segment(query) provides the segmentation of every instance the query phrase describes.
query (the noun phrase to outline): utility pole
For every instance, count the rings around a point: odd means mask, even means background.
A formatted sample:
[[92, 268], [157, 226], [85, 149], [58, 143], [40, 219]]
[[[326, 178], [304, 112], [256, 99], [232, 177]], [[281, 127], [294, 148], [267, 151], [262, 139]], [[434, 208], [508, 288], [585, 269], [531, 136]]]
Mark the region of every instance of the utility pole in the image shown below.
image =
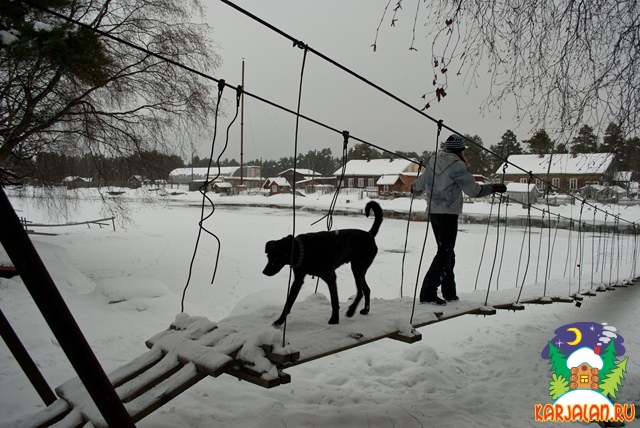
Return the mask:
[[242, 86], [241, 103], [241, 138], [240, 145], [241, 143], [240, 152], [240, 184], [242, 187], [243, 183], [244, 171], [243, 152], [244, 130], [244, 91], [245, 87], [244, 78], [245, 70], [244, 59], [243, 57], [242, 64], [242, 77], [241, 82]]

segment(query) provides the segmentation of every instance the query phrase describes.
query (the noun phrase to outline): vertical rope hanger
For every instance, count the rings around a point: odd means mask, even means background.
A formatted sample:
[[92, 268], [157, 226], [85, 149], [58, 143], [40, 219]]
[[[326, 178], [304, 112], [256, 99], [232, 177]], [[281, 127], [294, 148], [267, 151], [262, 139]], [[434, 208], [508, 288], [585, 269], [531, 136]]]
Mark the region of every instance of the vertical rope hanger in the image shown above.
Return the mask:
[[549, 200], [551, 189], [550, 185], [551, 184], [547, 183], [546, 188], [547, 200], [548, 222], [548, 237], [547, 250], [546, 273], [544, 279], [544, 289], [543, 296], [546, 296], [547, 287], [548, 283], [548, 279], [550, 276], [551, 254], [552, 254], [551, 233], [552, 225], [551, 212]]
[[[405, 238], [402, 260], [401, 265], [401, 273], [400, 288], [399, 297], [402, 298], [403, 296], [404, 271], [405, 265], [406, 253], [407, 249], [409, 232], [411, 220], [412, 211], [413, 203], [415, 198], [413, 192], [411, 192], [410, 201]], [[422, 161], [420, 161], [418, 168], [418, 175], [422, 169]]]
[[489, 214], [487, 221], [487, 225], [485, 233], [481, 255], [478, 266], [475, 283], [474, 290], [477, 290], [478, 281], [482, 265], [488, 237], [494, 203], [493, 205], [493, 200], [495, 200], [495, 194], [492, 194], [492, 201]]
[[[500, 214], [502, 202], [502, 196], [499, 196], [496, 223], [496, 240], [493, 260], [489, 277], [487, 285], [487, 291], [485, 299], [484, 305], [487, 306], [490, 293], [491, 283], [493, 276], [498, 253], [500, 238]], [[506, 163], [503, 171], [502, 184], [504, 184], [504, 175], [506, 167]], [[495, 199], [495, 192], [492, 195], [492, 206]], [[490, 220], [489, 218], [488, 224], [490, 224]], [[506, 220], [505, 222], [505, 230], [506, 228]], [[488, 228], [487, 231], [488, 234]], [[504, 246], [503, 249], [504, 252]]]
[[546, 212], [543, 208], [542, 210], [540, 228], [540, 236], [538, 249], [537, 256], [536, 270], [535, 281], [537, 284], [538, 280], [538, 274], [540, 263], [540, 258], [542, 245], [543, 231], [544, 227], [545, 215]]
[[420, 272], [426, 246], [430, 224], [431, 204], [433, 196], [433, 189], [436, 175], [435, 160], [439, 151], [440, 137], [443, 125], [443, 120], [439, 120], [438, 123], [436, 141], [436, 146], [434, 156], [434, 162], [432, 179], [427, 210], [427, 222], [423, 244], [418, 266], [416, 281], [414, 289], [412, 308], [410, 319], [410, 324], [412, 324], [415, 311], [417, 290], [420, 278]]
[[[503, 236], [502, 249], [500, 261], [496, 278], [496, 290], [499, 290], [499, 281], [502, 267], [503, 263], [506, 245], [506, 238], [509, 218], [508, 215], [508, 208], [510, 200], [509, 196], [507, 194], [505, 205], [505, 213], [504, 220], [505, 228]], [[501, 181], [502, 184], [504, 184], [504, 179], [508, 165], [506, 162], [503, 167], [503, 171]]]
[[[555, 232], [554, 233], [553, 241], [550, 252], [553, 253], [555, 249], [556, 240], [560, 224], [561, 216], [559, 213], [557, 216]], [[550, 258], [549, 262], [548, 273], [548, 279], [550, 279], [553, 258]]]
[[[300, 41], [293, 44], [296, 47], [303, 49], [303, 56], [300, 75], [295, 126], [294, 151], [294, 158], [292, 194], [292, 235], [295, 239], [292, 239], [290, 267], [285, 303], [287, 301], [291, 288], [291, 282], [293, 275], [294, 255], [296, 231], [296, 182], [295, 177], [297, 170], [298, 142], [300, 115], [302, 93], [304, 73], [306, 63], [306, 59], [309, 47]], [[283, 325], [282, 346], [286, 347], [286, 333], [288, 314], [285, 312], [284, 324]]]
[[591, 285], [590, 290], [593, 291], [594, 271], [595, 263], [596, 265], [595, 258], [595, 250], [596, 220], [596, 216], [597, 212], [598, 211], [594, 210], [592, 230], [592, 234], [591, 257], [591, 281], [590, 279]]
[[[207, 170], [207, 175], [204, 183], [199, 190], [202, 195], [201, 212], [198, 232], [189, 268], [187, 280], [182, 294], [181, 303], [181, 312], [184, 312], [184, 305], [186, 297], [186, 293], [190, 283], [193, 271], [193, 267], [195, 260], [201, 236], [203, 231], [216, 239], [218, 245], [214, 267], [211, 282], [213, 285], [217, 271], [220, 253], [220, 241], [218, 237], [203, 226], [204, 221], [211, 217], [215, 210], [215, 206], [210, 198], [206, 195], [209, 184], [219, 177], [220, 173], [220, 160], [222, 155], [226, 149], [229, 139], [229, 130], [237, 118], [240, 99], [243, 89], [239, 85], [236, 92], [236, 110], [234, 118], [229, 124], [227, 129], [225, 145], [217, 159], [217, 165], [218, 171], [216, 176], [210, 180], [210, 173], [213, 160], [215, 145], [217, 137], [219, 110], [223, 91], [226, 85], [225, 81], [222, 78], [218, 83], [218, 91], [214, 117], [214, 128]], [[205, 216], [204, 211], [207, 200], [213, 209], [209, 214]]]
[[[342, 131], [343, 139], [343, 143], [341, 167], [341, 173], [329, 207], [328, 213], [316, 221], [311, 224], [312, 226], [325, 218], [327, 219], [326, 227], [328, 232], [331, 230], [333, 225], [333, 215], [342, 186], [346, 172], [347, 157], [348, 151], [348, 144], [350, 135], [348, 130]], [[317, 293], [320, 279], [318, 276], [314, 293]]]
[[[527, 236], [528, 235], [528, 251], [527, 260], [524, 271], [522, 281], [516, 302], [519, 303], [521, 298], [524, 287], [527, 274], [530, 262], [531, 254], [531, 205], [529, 188], [533, 180], [533, 175], [531, 171], [529, 173], [529, 177], [527, 181], [527, 200], [528, 204], [527, 211], [527, 226], [525, 229], [522, 243], [517, 275], [516, 276], [516, 287], [518, 279], [520, 267], [520, 260], [522, 257], [522, 250], [524, 247], [524, 243]], [[528, 234], [527, 233], [528, 228]]]
[[607, 225], [607, 221], [608, 215], [609, 214], [605, 213], [604, 225], [604, 229], [603, 233], [604, 237], [604, 241], [602, 249], [602, 260], [601, 275], [600, 281], [603, 286], [604, 284], [604, 274], [607, 252], [607, 246], [608, 236], [606, 227]]

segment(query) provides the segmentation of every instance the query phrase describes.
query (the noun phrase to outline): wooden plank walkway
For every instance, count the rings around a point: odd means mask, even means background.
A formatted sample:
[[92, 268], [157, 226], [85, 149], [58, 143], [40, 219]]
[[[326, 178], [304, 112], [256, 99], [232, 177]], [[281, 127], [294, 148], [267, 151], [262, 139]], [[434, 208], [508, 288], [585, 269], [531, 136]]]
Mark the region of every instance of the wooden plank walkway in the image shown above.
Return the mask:
[[[339, 325], [328, 325], [327, 320], [330, 313], [330, 303], [323, 294], [314, 294], [296, 303], [288, 319], [285, 333], [286, 345], [283, 347], [283, 328], [273, 328], [270, 323], [278, 317], [281, 308], [272, 306], [233, 315], [215, 323], [206, 318], [179, 314], [168, 330], [156, 334], [145, 343], [151, 349], [108, 375], [125, 407], [136, 423], [207, 376], [217, 377], [224, 373], [269, 388], [291, 382], [291, 378], [284, 369], [386, 338], [412, 343], [422, 339], [418, 328], [464, 315], [493, 315], [498, 310], [519, 311], [532, 304], [575, 303], [603, 292], [615, 290], [616, 286], [600, 286], [594, 289], [584, 288], [581, 293], [564, 285], [547, 286], [547, 293], [542, 296], [543, 284], [526, 285], [519, 299], [520, 289], [490, 291], [489, 304], [485, 304], [486, 290], [460, 295], [461, 301], [448, 303], [445, 307], [416, 304], [413, 321], [409, 322], [414, 300], [408, 297], [389, 300], [371, 299], [371, 313], [366, 316], [357, 314], [352, 318], [341, 317]], [[23, 420], [7, 425], [6, 428], [61, 427], [107, 427], [104, 420], [79, 379], [75, 378], [59, 386], [55, 391], [60, 398], [46, 409]], [[619, 286], [630, 285], [630, 281]]]

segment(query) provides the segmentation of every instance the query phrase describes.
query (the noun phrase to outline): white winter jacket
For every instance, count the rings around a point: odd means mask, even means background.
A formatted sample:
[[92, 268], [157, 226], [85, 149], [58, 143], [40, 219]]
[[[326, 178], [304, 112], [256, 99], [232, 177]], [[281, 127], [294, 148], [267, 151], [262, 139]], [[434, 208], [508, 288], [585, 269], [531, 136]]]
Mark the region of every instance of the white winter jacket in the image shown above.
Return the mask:
[[[430, 212], [436, 214], [462, 214], [463, 199], [462, 192], [473, 198], [486, 196], [492, 193], [492, 185], [481, 185], [475, 182], [473, 175], [468, 170], [466, 164], [455, 154], [443, 149], [435, 158], [431, 158], [425, 170], [412, 185], [412, 191], [417, 197], [426, 191], [426, 201], [431, 203]], [[430, 196], [433, 181], [433, 197]], [[435, 162], [435, 179], [434, 181], [434, 164]]]

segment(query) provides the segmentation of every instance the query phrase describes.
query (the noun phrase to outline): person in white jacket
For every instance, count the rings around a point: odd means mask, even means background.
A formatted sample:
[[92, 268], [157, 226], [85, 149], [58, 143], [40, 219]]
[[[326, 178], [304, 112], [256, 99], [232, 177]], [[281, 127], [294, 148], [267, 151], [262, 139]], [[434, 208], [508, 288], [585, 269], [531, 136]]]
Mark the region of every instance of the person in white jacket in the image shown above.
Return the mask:
[[[493, 193], [506, 191], [506, 186], [502, 184], [495, 184], [483, 185], [477, 183], [468, 169], [468, 162], [464, 156], [465, 144], [464, 140], [460, 135], [452, 134], [445, 142], [444, 149], [434, 157], [430, 159], [424, 171], [412, 185], [412, 193], [418, 197], [425, 191], [428, 204], [429, 220], [438, 246], [436, 254], [424, 278], [420, 294], [420, 302], [438, 305], [446, 305], [446, 301], [454, 301], [458, 300], [454, 275], [455, 255], [454, 251], [458, 227], [458, 216], [462, 213], [463, 201], [463, 192], [473, 198], [483, 197]], [[443, 298], [438, 297], [437, 292], [440, 285]]]

